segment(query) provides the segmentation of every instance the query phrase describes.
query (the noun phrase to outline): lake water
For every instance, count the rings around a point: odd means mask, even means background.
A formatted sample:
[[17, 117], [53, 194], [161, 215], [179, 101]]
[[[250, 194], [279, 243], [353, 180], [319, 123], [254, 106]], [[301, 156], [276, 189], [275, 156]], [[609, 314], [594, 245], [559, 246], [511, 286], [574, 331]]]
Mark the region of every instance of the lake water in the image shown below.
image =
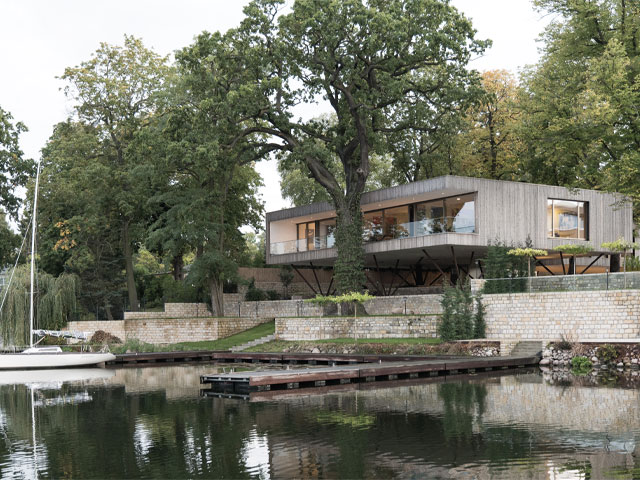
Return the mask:
[[554, 378], [534, 370], [517, 373], [432, 379], [342, 386], [319, 391], [257, 392], [247, 399], [205, 397], [200, 394], [199, 375], [224, 368], [213, 365], [200, 365], [20, 374], [0, 373], [0, 477], [7, 478], [384, 478], [535, 479], [638, 478], [640, 474], [640, 390], [634, 386], [637, 377], [624, 379]]

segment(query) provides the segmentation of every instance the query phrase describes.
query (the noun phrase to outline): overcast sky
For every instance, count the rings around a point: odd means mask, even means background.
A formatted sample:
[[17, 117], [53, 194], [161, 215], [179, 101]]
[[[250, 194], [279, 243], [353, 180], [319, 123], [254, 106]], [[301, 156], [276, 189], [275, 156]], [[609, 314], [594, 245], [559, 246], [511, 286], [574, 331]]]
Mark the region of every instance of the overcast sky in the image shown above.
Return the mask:
[[[104, 2], [85, 0], [0, 0], [0, 49], [2, 62], [0, 80], [0, 107], [11, 112], [15, 120], [23, 121], [30, 130], [21, 137], [22, 150], [31, 158], [38, 158], [41, 150], [52, 131], [52, 126], [68, 117], [70, 108], [61, 90], [64, 85], [58, 78], [67, 66], [75, 66], [89, 58], [102, 42], [121, 44], [125, 33], [144, 39], [145, 45], [164, 55], [186, 46], [202, 31], [225, 30], [237, 24], [242, 16], [242, 7], [248, 2], [243, 0], [111, 0]], [[480, 38], [493, 39], [493, 46], [484, 56], [473, 61], [471, 67], [479, 70], [506, 69], [516, 74], [525, 65], [535, 63], [539, 56], [537, 39], [549, 20], [533, 10], [530, 0], [452, 0], [453, 4], [471, 18]], [[258, 167], [266, 185], [262, 190], [267, 212], [290, 206], [280, 197], [278, 172], [272, 162], [262, 162]]]

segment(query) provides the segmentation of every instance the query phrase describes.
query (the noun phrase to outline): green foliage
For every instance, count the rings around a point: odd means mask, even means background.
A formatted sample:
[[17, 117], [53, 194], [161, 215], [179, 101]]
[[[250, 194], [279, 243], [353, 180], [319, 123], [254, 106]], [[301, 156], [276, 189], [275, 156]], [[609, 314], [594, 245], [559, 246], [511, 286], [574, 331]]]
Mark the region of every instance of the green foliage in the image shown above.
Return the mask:
[[314, 303], [319, 305], [334, 304], [339, 304], [353, 302], [363, 303], [376, 297], [371, 295], [367, 292], [362, 293], [358, 292], [350, 292], [344, 294], [333, 296], [326, 296], [318, 295], [313, 298], [305, 300], [305, 302]]
[[295, 276], [292, 267], [288, 265], [280, 267], [279, 276], [280, 280], [283, 286], [284, 292], [284, 299], [288, 299], [289, 295], [288, 291], [289, 287], [293, 281]]
[[0, 204], [5, 212], [17, 220], [21, 200], [16, 195], [16, 190], [26, 186], [27, 182], [35, 176], [35, 162], [23, 158], [23, 153], [20, 148], [19, 136], [28, 130], [21, 122], [14, 123], [12, 115], [0, 107], [0, 173]]
[[576, 356], [571, 359], [571, 365], [573, 373], [579, 375], [587, 373], [593, 368], [592, 362], [587, 357], [581, 356]]
[[633, 242], [626, 241], [622, 236], [615, 241], [602, 243], [601, 247], [606, 250], [619, 253], [624, 253], [632, 249], [636, 249], [640, 248], [640, 244]]
[[522, 178], [528, 181], [578, 187], [600, 188], [625, 194], [634, 200], [635, 217], [639, 216], [637, 200], [640, 194], [640, 125], [636, 109], [640, 102], [638, 83], [640, 71], [640, 52], [637, 36], [640, 8], [638, 3], [625, 0], [580, 1], [560, 0], [535, 0], [536, 6], [547, 15], [553, 16], [544, 36], [543, 55], [539, 64], [525, 73], [521, 105], [523, 113], [520, 134], [524, 148], [521, 156], [525, 172]]
[[590, 253], [594, 250], [592, 245], [588, 244], [570, 244], [560, 245], [553, 248], [553, 250], [571, 255], [575, 255], [586, 254]]
[[[37, 272], [37, 295], [34, 300], [35, 312], [34, 328], [39, 329], [59, 330], [69, 321], [71, 316], [76, 310], [79, 284], [78, 279], [74, 275], [64, 274], [56, 278], [43, 272]], [[7, 292], [5, 302], [0, 315], [0, 327], [3, 345], [29, 345], [30, 279], [30, 269], [28, 265], [22, 265], [16, 268], [11, 286]]]
[[473, 338], [486, 338], [486, 319], [485, 321], [486, 310], [482, 302], [481, 296], [479, 294], [475, 299], [476, 305], [476, 309], [474, 319], [474, 329]]
[[0, 271], [5, 267], [15, 262], [17, 251], [20, 245], [21, 237], [13, 232], [9, 226], [5, 218], [4, 212], [0, 208]]
[[635, 256], [630, 256], [625, 258], [624, 263], [624, 267], [625, 271], [640, 271], [640, 258]]
[[547, 255], [547, 251], [545, 250], [529, 248], [515, 248], [507, 251], [508, 256], [509, 255], [523, 257], [529, 259], [534, 257]]
[[485, 310], [479, 297], [475, 297], [475, 303], [476, 307], [474, 312], [474, 298], [471, 293], [469, 285], [458, 285], [454, 287], [445, 287], [441, 301], [442, 313], [438, 327], [438, 335], [444, 341], [462, 340], [474, 338], [484, 338], [486, 333]]
[[595, 354], [599, 361], [604, 364], [609, 364], [613, 363], [618, 359], [619, 353], [617, 349], [614, 345], [609, 344], [605, 344], [598, 347]]
[[268, 299], [268, 293], [263, 290], [256, 287], [254, 278], [252, 278], [249, 283], [247, 291], [245, 295], [245, 301], [263, 301]]
[[[523, 256], [510, 255], [508, 252], [521, 247], [510, 247], [499, 241], [489, 243], [487, 250], [487, 254], [483, 262], [484, 277], [486, 281], [483, 289], [484, 293], [502, 293], [521, 292], [526, 290], [527, 280], [523, 277], [528, 277], [529, 266], [527, 257]], [[522, 250], [531, 249], [531, 240], [528, 238]]]
[[[161, 57], [145, 47], [140, 39], [125, 35], [123, 46], [115, 46], [103, 43], [90, 59], [75, 67], [66, 68], [61, 78], [68, 83], [64, 90], [67, 97], [75, 102], [74, 109], [80, 124], [96, 137], [92, 139], [95, 156], [91, 163], [96, 176], [88, 179], [83, 174], [82, 179], [89, 180], [83, 186], [87, 191], [88, 212], [99, 217], [93, 221], [113, 220], [110, 228], [120, 234], [115, 237], [122, 246], [119, 251], [125, 276], [130, 307], [136, 311], [138, 302], [133, 263], [134, 248], [140, 244], [152, 214], [148, 209], [149, 186], [151, 182], [142, 181], [140, 172], [146, 169], [152, 159], [149, 154], [149, 146], [145, 144], [145, 131], [155, 118], [165, 107], [165, 88], [172, 74], [166, 57]], [[69, 215], [56, 219], [53, 223], [70, 220]], [[73, 158], [83, 153], [73, 151]]]

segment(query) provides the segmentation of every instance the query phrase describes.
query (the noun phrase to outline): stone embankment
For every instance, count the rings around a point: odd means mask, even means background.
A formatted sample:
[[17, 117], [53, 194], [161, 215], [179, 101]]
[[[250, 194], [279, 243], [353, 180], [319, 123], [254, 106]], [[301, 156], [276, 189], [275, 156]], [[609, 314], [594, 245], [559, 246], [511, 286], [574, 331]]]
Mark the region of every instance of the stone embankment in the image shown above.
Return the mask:
[[595, 369], [630, 369], [637, 370], [640, 366], [640, 344], [634, 343], [574, 343], [569, 345], [550, 344], [543, 350], [542, 359], [539, 365], [543, 367], [558, 369], [567, 369], [571, 368], [571, 362], [574, 357], [585, 357], [590, 360]]
[[489, 357], [500, 356], [500, 342], [472, 341], [467, 342], [455, 342], [436, 344], [400, 344], [378, 343], [364, 343], [355, 344], [315, 342], [289, 342], [281, 348], [283, 353], [345, 354], [386, 354], [409, 355], [468, 355], [482, 357]]

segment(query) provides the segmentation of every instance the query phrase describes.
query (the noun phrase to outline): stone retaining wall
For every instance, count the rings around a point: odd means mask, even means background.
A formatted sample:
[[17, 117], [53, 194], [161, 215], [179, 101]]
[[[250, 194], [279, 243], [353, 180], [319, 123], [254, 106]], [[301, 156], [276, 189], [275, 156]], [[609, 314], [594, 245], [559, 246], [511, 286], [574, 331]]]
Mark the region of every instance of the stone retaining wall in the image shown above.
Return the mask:
[[132, 319], [148, 319], [165, 318], [210, 317], [211, 313], [208, 308], [207, 304], [203, 303], [165, 303], [163, 312], [157, 312], [153, 311], [145, 312], [125, 312], [124, 315], [125, 320]]
[[359, 317], [356, 321], [351, 317], [321, 317], [299, 318], [276, 318], [276, 338], [280, 340], [298, 341], [356, 337], [361, 338], [396, 338], [419, 337], [435, 337], [438, 316]]
[[263, 323], [270, 319], [258, 318], [225, 318], [203, 317], [193, 317], [189, 318], [162, 318], [130, 319], [122, 321], [109, 321], [69, 322], [66, 329], [88, 332], [89, 338], [98, 330], [102, 330], [116, 336], [122, 340], [137, 339], [144, 342], [157, 344], [164, 343], [172, 343], [207, 340], [215, 340], [227, 337]]
[[[285, 317], [300, 317], [323, 316], [323, 308], [318, 305], [301, 300], [287, 300], [254, 302], [238, 301], [238, 295], [225, 295], [225, 316], [278, 318]], [[410, 296], [399, 296], [377, 297], [364, 303], [366, 312], [370, 315], [399, 315], [403, 314], [416, 315], [432, 315], [441, 313], [441, 295], [414, 295]]]
[[90, 339], [96, 331], [101, 330], [109, 333], [117, 337], [122, 340], [126, 339], [125, 320], [118, 320], [116, 321], [78, 321], [68, 322], [68, 323], [65, 329], [72, 331], [79, 331], [86, 332]]
[[554, 340], [563, 337], [578, 341], [583, 341], [603, 339], [631, 339], [640, 338], [640, 290], [609, 290], [607, 291], [586, 291], [504, 294], [483, 295], [482, 301], [486, 309], [487, 338], [492, 339], [510, 338], [538, 340]]

